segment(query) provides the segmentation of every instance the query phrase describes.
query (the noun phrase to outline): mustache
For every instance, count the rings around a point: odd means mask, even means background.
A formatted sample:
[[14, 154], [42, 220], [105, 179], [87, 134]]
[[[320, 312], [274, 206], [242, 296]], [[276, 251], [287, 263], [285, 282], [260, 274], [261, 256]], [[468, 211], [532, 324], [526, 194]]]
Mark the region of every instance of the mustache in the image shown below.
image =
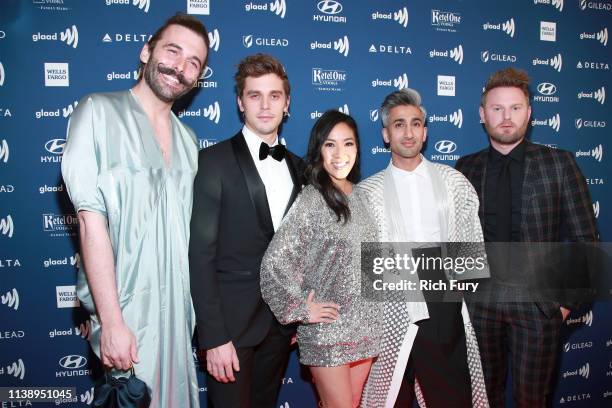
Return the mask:
[[162, 74], [173, 76], [183, 85], [186, 86], [190, 86], [191, 84], [186, 79], [183, 74], [178, 72], [172, 68], [164, 66], [165, 65], [159, 64], [158, 63], [157, 70]]

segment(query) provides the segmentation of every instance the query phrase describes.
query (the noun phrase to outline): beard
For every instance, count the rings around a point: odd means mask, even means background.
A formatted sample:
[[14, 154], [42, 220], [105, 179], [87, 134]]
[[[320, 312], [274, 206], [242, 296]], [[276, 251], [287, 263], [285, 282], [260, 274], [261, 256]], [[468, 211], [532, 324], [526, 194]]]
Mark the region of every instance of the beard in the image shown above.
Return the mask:
[[[190, 83], [184, 76], [182, 73], [178, 73], [173, 69], [165, 66], [152, 58], [144, 67], [144, 79], [154, 94], [162, 101], [168, 103], [172, 103], [190, 91], [195, 83], [195, 81]], [[162, 74], [175, 77], [178, 81], [182, 88], [175, 90], [164, 83], [160, 76]]]
[[485, 128], [489, 137], [498, 143], [502, 145], [510, 145], [520, 141], [525, 137], [528, 125], [528, 121], [521, 127], [517, 127], [513, 132], [509, 133], [499, 131], [495, 128], [485, 123]]

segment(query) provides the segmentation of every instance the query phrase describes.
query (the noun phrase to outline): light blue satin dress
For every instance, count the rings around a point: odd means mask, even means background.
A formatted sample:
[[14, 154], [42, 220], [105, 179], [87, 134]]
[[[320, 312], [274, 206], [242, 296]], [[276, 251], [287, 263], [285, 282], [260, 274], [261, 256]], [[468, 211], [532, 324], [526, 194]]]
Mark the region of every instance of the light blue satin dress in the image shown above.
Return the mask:
[[[193, 131], [181, 123], [172, 113], [172, 157], [169, 167], [165, 164], [151, 124], [135, 95], [130, 91], [89, 95], [82, 100], [71, 116], [62, 166], [62, 174], [71, 200], [77, 212], [82, 210], [100, 213], [106, 217], [114, 255], [119, 301], [124, 320], [136, 337], [140, 362], [134, 366], [136, 375], [148, 384], [152, 398], [152, 407], [199, 407], [199, 394], [191, 343], [195, 319], [190, 293], [188, 249], [193, 182], [197, 169], [197, 143]], [[100, 325], [85, 274], [82, 268], [78, 274], [77, 293], [82, 305], [91, 313], [91, 347], [100, 356]]]

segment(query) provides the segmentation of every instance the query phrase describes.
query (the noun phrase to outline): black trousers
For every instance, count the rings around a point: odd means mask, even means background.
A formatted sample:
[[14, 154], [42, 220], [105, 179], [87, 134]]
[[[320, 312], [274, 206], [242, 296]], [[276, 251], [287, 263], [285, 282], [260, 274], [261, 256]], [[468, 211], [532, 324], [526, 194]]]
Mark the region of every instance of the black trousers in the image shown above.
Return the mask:
[[237, 353], [241, 370], [235, 373], [236, 382], [230, 383], [223, 383], [216, 381], [208, 372], [206, 377], [209, 400], [214, 408], [276, 408], [277, 399], [282, 377], [285, 371], [289, 357], [291, 336], [282, 333], [278, 325], [273, 323], [268, 334], [261, 343], [253, 347], [237, 347]]

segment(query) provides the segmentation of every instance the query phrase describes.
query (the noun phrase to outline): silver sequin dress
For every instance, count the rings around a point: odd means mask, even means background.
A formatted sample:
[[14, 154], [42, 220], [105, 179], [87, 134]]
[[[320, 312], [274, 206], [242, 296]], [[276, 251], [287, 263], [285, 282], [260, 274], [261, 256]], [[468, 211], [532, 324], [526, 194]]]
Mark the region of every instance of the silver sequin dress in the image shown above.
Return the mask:
[[[347, 197], [351, 215], [347, 223], [337, 221], [336, 216], [325, 202], [321, 194], [313, 186], [307, 186], [296, 200], [270, 244], [262, 261], [261, 274], [262, 295], [279, 321], [284, 324], [299, 322], [297, 337], [301, 364], [312, 366], [337, 366], [375, 356], [379, 349], [381, 313], [379, 304], [364, 299], [361, 295], [360, 247], [362, 241], [377, 241], [376, 228], [361, 193], [356, 190]], [[315, 290], [315, 302], [334, 302], [340, 305], [339, 318], [332, 323], [307, 324], [308, 314], [305, 301], [309, 292]]]

